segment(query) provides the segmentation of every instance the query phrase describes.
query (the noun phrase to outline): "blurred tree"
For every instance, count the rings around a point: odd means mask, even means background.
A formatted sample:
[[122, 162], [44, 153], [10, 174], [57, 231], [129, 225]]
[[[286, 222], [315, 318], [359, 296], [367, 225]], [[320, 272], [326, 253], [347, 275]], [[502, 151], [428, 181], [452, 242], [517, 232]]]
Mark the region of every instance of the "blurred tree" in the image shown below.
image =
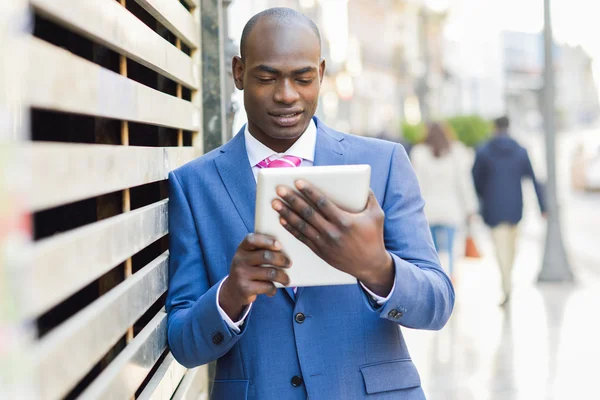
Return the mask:
[[421, 143], [425, 138], [426, 131], [425, 130], [425, 126], [423, 123], [416, 125], [412, 125], [405, 122], [402, 125], [402, 134], [405, 140], [411, 144]]
[[457, 138], [467, 146], [475, 147], [476, 146], [488, 138], [492, 129], [490, 122], [477, 115], [472, 115], [468, 116], [458, 116], [450, 118], [446, 121], [454, 132]]
[[[488, 138], [492, 129], [491, 123], [479, 116], [475, 115], [459, 116], [452, 117], [444, 121], [447, 125], [451, 135], [468, 146], [475, 147]], [[420, 143], [425, 139], [426, 133], [425, 125], [422, 123], [417, 125], [413, 125], [406, 123], [402, 123], [402, 134], [405, 140], [412, 144]]]

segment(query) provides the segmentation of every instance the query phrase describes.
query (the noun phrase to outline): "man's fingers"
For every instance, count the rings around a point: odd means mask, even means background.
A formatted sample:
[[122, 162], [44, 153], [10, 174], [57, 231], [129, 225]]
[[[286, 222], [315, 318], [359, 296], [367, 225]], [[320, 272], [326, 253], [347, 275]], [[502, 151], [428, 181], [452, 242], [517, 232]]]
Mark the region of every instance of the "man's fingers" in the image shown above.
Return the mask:
[[371, 213], [374, 213], [374, 215], [379, 214], [383, 216], [384, 213], [373, 191], [370, 188], [369, 192], [366, 210]]
[[[277, 193], [287, 204], [287, 208], [291, 210], [303, 220], [309, 223], [318, 231], [322, 231], [327, 228], [328, 222], [321, 213], [316, 209], [314, 205], [309, 202], [297, 192], [285, 186], [279, 186], [277, 189]], [[273, 203], [273, 208], [280, 213], [283, 217], [287, 219], [287, 216], [280, 211], [286, 212], [288, 210], [284, 210], [285, 206], [281, 201], [275, 200]]]
[[294, 236], [300, 241], [307, 245], [313, 252], [318, 253], [318, 242], [322, 239], [318, 236], [312, 240], [308, 238], [305, 234], [301, 232], [289, 223], [283, 218], [280, 218], [280, 222], [284, 228]]
[[325, 231], [330, 224], [321, 217], [320, 218], [321, 225], [315, 224], [315, 225], [319, 226], [319, 230], [304, 218], [298, 215], [296, 211], [292, 209], [282, 202], [278, 200], [273, 200], [273, 208], [280, 214], [281, 220], [292, 227], [308, 240], [314, 241], [318, 241], [321, 235], [319, 231]]
[[273, 282], [277, 282], [285, 286], [289, 285], [290, 281], [289, 276], [282, 270], [278, 268], [272, 267], [256, 267], [249, 273], [249, 277], [252, 281]]
[[253, 292], [252, 288], [254, 288], [254, 283], [259, 282], [264, 282], [269, 283], [278, 282], [285, 286], [289, 285], [290, 281], [290, 277], [285, 272], [285, 271], [279, 268], [263, 266], [265, 267], [250, 267], [243, 272], [245, 284], [240, 286], [250, 289], [251, 293], [249, 294], [261, 294], [263, 293]]
[[265, 281], [253, 281], [249, 286], [250, 290], [253, 295], [257, 295], [264, 294], [271, 296], [275, 295], [277, 289], [275, 285], [271, 282]]
[[247, 258], [244, 261], [250, 266], [271, 265], [275, 267], [284, 268], [289, 268], [291, 265], [291, 261], [288, 256], [284, 253], [280, 251], [264, 250], [256, 250], [246, 253], [245, 257]]
[[241, 244], [241, 248], [249, 251], [259, 249], [267, 249], [273, 251], [281, 251], [282, 247], [281, 243], [274, 238], [270, 236], [262, 234], [256, 233], [249, 233], [244, 239]]
[[318, 210], [320, 214], [324, 215], [326, 219], [330, 221], [334, 224], [342, 218], [343, 211], [328, 198], [323, 192], [307, 181], [299, 180], [295, 184], [297, 189], [305, 196], [313, 207]]

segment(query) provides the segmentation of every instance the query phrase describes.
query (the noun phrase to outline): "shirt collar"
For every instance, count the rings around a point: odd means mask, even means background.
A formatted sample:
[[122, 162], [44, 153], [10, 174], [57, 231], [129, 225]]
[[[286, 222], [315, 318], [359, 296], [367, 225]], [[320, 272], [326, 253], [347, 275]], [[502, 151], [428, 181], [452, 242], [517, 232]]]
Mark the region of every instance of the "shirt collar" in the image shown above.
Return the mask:
[[251, 135], [248, 128], [248, 124], [246, 124], [244, 131], [245, 141], [248, 158], [252, 167], [256, 166], [261, 161], [268, 157], [286, 155], [292, 155], [311, 162], [314, 162], [314, 156], [316, 144], [317, 129], [313, 119], [311, 119], [307, 128], [298, 140], [284, 153], [278, 153], [266, 146]]

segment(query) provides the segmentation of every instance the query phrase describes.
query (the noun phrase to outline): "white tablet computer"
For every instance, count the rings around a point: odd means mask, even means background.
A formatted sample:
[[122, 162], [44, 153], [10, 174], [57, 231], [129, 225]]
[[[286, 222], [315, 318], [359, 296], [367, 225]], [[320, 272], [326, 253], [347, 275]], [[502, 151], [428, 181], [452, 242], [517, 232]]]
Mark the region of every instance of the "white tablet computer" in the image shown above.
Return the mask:
[[309, 247], [297, 239], [282, 226], [279, 221], [279, 215], [272, 207], [272, 200], [278, 198], [275, 188], [279, 185], [285, 185], [295, 189], [294, 183], [297, 179], [302, 179], [312, 183], [321, 190], [335, 203], [345, 209], [356, 212], [362, 211], [366, 206], [369, 194], [371, 169], [369, 165], [345, 165], [343, 166], [326, 166], [261, 169], [258, 174], [255, 222], [255, 232], [269, 235], [275, 237], [282, 243], [283, 249], [292, 261], [292, 266], [287, 272], [290, 279], [290, 287], [334, 285], [352, 284], [356, 283], [356, 279], [350, 275], [336, 269], [317, 256]]

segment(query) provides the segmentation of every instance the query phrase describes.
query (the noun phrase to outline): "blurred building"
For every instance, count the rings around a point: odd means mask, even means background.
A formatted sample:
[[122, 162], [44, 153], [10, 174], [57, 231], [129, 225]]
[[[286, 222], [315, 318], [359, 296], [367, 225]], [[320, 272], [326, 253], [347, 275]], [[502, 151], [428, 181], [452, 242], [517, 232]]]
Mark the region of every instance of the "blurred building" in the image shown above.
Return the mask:
[[[238, 45], [244, 24], [254, 14], [269, 7], [285, 6], [299, 10], [313, 19], [321, 29], [323, 44], [323, 55], [328, 63], [317, 114], [334, 128], [360, 135], [382, 136], [395, 140], [400, 138], [401, 122], [406, 119], [412, 122], [419, 122], [427, 117], [440, 115], [443, 111], [443, 90], [447, 74], [444, 68], [443, 47], [443, 34], [444, 14], [428, 9], [425, 0], [377, 0], [371, 1], [339, 0], [239, 0], [233, 2], [228, 10], [230, 39]], [[241, 111], [237, 113], [233, 127], [234, 133], [246, 122], [243, 107], [239, 107]], [[242, 97], [238, 91], [235, 96], [242, 105]]]
[[[540, 113], [543, 96], [544, 44], [542, 33], [502, 32], [502, 46], [504, 62], [506, 105], [514, 123], [515, 129], [525, 132], [539, 131], [543, 129], [542, 119]], [[560, 129], [573, 129], [593, 123], [600, 116], [600, 108], [598, 98], [598, 87], [593, 77], [591, 57], [581, 48], [555, 44], [554, 49], [554, 59], [556, 74], [556, 101], [557, 123]]]
[[564, 45], [560, 47], [557, 76], [557, 94], [556, 105], [561, 126], [566, 129], [588, 126], [596, 121], [600, 115], [600, 108], [598, 94], [598, 86], [594, 78], [592, 68], [592, 60], [582, 47]]
[[475, 12], [468, 2], [455, 1], [451, 4], [445, 26], [443, 49], [445, 66], [447, 75], [444, 85], [442, 101], [440, 105], [441, 116], [469, 115], [474, 114], [491, 119], [506, 112], [504, 97], [504, 74], [503, 70], [501, 40], [499, 32], [492, 27], [488, 27], [486, 22], [493, 18], [492, 11], [480, 9]]
[[543, 35], [519, 32], [502, 32], [502, 47], [504, 62], [505, 86], [505, 97], [508, 113], [511, 117], [514, 130], [529, 132], [543, 130], [542, 123], [540, 101], [542, 96], [544, 59], [544, 50]]

